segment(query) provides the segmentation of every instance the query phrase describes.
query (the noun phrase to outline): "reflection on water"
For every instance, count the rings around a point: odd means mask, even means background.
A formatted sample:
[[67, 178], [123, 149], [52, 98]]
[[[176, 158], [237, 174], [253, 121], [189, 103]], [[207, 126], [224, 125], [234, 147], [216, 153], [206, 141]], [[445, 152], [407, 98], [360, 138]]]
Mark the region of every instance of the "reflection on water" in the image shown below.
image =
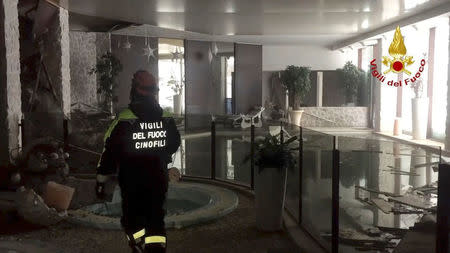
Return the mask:
[[[432, 194], [417, 195], [417, 190], [424, 186], [435, 184], [438, 178], [438, 173], [431, 168], [439, 161], [439, 155], [423, 149], [391, 142], [369, 141], [353, 138], [339, 138], [340, 160], [340, 202], [339, 219], [341, 243], [340, 248], [346, 252], [358, 252], [352, 247], [342, 245], [343, 240], [352, 243], [363, 240], [375, 240], [375, 238], [367, 236], [367, 232], [376, 229], [384, 230], [407, 229], [414, 226], [423, 216], [423, 209], [412, 208], [411, 204], [403, 205], [396, 201], [398, 196], [407, 196], [402, 201], [410, 202], [417, 207], [423, 206], [427, 208], [436, 204], [436, 195]], [[332, 156], [331, 149], [309, 146], [306, 142], [304, 151], [303, 194], [303, 222], [318, 235], [328, 235], [331, 231], [331, 192]], [[368, 252], [378, 252], [376, 249]], [[381, 205], [374, 204], [374, 200]]]

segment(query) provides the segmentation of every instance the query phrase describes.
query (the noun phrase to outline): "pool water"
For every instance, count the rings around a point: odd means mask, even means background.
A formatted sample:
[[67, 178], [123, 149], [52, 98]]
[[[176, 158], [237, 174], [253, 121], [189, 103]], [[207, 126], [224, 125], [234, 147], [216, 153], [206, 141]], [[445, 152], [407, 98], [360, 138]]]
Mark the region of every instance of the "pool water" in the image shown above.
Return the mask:
[[[169, 188], [165, 205], [166, 209], [166, 215], [168, 216], [184, 214], [198, 209], [206, 206], [212, 203], [212, 199], [210, 195], [193, 189], [186, 189], [180, 190], [176, 187], [169, 187]], [[117, 186], [115, 189], [112, 200], [111, 202], [100, 203], [85, 207], [85, 209], [97, 215], [107, 216], [112, 217], [121, 217], [122, 215], [120, 188]]]

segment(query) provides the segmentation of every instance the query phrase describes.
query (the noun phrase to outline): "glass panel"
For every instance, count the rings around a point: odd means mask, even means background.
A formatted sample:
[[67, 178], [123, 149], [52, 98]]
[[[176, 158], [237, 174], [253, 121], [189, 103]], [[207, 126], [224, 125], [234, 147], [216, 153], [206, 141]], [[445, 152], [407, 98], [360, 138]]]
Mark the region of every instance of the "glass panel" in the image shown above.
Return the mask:
[[250, 160], [244, 161], [245, 157], [250, 155], [251, 149], [251, 127], [242, 128], [240, 124], [233, 124], [233, 119], [238, 118], [224, 115], [216, 115], [216, 178], [230, 181], [248, 186], [251, 184], [251, 169]]
[[[299, 150], [293, 150], [292, 152], [295, 158], [296, 163], [294, 167], [289, 169], [287, 172], [288, 173], [287, 178], [287, 182], [286, 197], [285, 206], [294, 218], [298, 221], [299, 217], [299, 166], [298, 162], [299, 160]], [[300, 127], [292, 124], [288, 124], [284, 126], [285, 133], [284, 131], [284, 140], [288, 140], [291, 137], [297, 136], [297, 141], [295, 141], [291, 144], [291, 148], [299, 148], [299, 137], [300, 131]]]
[[204, 124], [210, 126], [199, 128], [194, 131], [186, 132], [183, 137], [184, 143], [183, 151], [185, 155], [184, 154], [185, 169], [184, 173], [185, 175], [210, 178], [211, 174], [211, 127], [210, 129], [211, 115], [196, 115], [198, 119], [206, 123]]
[[[430, 210], [437, 204], [437, 174], [433, 168], [439, 161], [439, 149], [429, 148], [425, 149], [417, 146], [407, 145], [392, 141], [346, 137], [338, 137], [338, 146], [340, 153], [339, 222], [340, 248], [342, 252], [384, 252], [397, 247], [403, 247], [408, 241], [409, 228], [424, 219], [425, 210]], [[423, 235], [434, 238], [434, 226], [432, 224], [430, 232]], [[434, 239], [430, 239], [427, 243], [434, 243]]]
[[302, 223], [311, 235], [325, 247], [331, 249], [331, 241], [328, 240], [331, 233], [331, 203], [332, 163], [333, 136], [314, 131], [307, 129], [303, 129], [303, 166], [302, 189], [303, 208], [302, 213]]

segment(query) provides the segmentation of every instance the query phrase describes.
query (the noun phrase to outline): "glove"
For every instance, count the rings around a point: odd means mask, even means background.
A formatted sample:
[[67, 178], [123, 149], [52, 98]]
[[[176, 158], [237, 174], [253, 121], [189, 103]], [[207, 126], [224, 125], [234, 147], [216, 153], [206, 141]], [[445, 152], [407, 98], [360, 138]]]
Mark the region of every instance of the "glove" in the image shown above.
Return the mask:
[[97, 198], [102, 199], [106, 198], [105, 197], [105, 183], [101, 183], [97, 181], [95, 189]]

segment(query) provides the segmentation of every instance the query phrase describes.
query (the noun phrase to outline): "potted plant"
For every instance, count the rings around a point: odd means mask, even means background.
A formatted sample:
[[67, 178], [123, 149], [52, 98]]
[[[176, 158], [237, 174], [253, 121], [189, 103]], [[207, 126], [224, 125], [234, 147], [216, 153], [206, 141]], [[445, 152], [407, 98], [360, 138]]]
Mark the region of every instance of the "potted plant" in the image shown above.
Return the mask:
[[181, 114], [182, 108], [182, 99], [183, 83], [179, 81], [176, 81], [174, 77], [172, 75], [171, 78], [167, 83], [169, 87], [173, 90], [175, 94], [173, 96], [173, 104], [174, 114], [179, 115]]
[[[261, 230], [266, 231], [274, 231], [282, 229], [282, 215], [284, 207], [287, 177], [287, 169], [295, 166], [295, 158], [292, 152], [294, 150], [298, 150], [298, 148], [291, 148], [290, 144], [297, 139], [296, 135], [283, 142], [280, 139], [280, 134], [273, 135], [269, 135], [264, 138], [256, 140], [254, 144], [255, 150], [255, 163], [258, 168], [255, 174], [255, 201], [257, 213], [256, 214], [257, 227]], [[245, 157], [244, 161], [249, 161], [250, 155]]]
[[104, 108], [112, 113], [112, 102], [117, 99], [113, 95], [113, 91], [116, 86], [115, 80], [119, 73], [122, 71], [123, 67], [119, 59], [113, 56], [111, 52], [107, 52], [98, 59], [96, 65], [90, 70], [89, 74], [96, 74], [99, 81], [97, 93], [101, 95], [103, 99], [101, 104]]
[[411, 83], [411, 87], [413, 90], [415, 95], [412, 99], [412, 135], [413, 139], [417, 139], [418, 140], [422, 139], [426, 139], [427, 130], [428, 108], [429, 102], [428, 97], [423, 97], [423, 82], [421, 78], [417, 78], [414, 82]]
[[310, 68], [306, 67], [302, 67], [291, 65], [289, 65], [285, 70], [281, 72], [280, 79], [282, 84], [288, 93], [289, 100], [293, 104], [293, 109], [289, 110], [289, 115], [293, 124], [300, 125], [301, 117], [304, 110], [300, 110], [300, 103], [305, 97], [307, 95], [311, 88], [310, 72], [311, 74]]
[[346, 102], [348, 106], [355, 106], [356, 98], [360, 88], [365, 86], [366, 79], [366, 75], [364, 71], [360, 69], [349, 61], [347, 61], [343, 68], [337, 70], [340, 76], [344, 90], [345, 90]]

